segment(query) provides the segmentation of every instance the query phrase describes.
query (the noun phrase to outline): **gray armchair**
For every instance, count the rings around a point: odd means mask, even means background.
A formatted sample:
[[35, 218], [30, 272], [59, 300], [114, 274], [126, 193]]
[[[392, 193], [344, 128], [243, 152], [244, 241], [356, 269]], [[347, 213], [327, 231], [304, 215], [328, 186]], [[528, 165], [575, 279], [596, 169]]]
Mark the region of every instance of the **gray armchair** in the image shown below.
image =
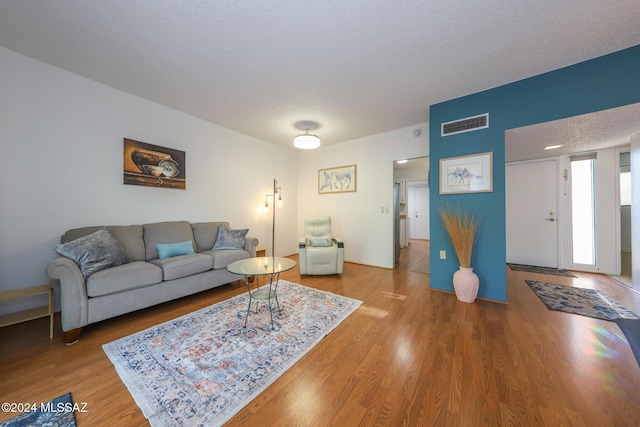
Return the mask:
[[339, 274], [343, 273], [344, 253], [344, 244], [341, 238], [333, 236], [331, 225], [331, 217], [327, 215], [308, 218], [305, 221], [305, 237], [299, 241], [299, 259], [300, 273], [308, 275], [324, 275]]

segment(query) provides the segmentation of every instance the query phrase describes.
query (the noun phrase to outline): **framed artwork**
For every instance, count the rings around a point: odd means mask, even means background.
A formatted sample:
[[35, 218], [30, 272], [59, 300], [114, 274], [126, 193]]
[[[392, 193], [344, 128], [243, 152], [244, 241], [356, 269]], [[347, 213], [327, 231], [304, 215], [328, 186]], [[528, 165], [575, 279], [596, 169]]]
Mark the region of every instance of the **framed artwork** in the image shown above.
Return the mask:
[[349, 192], [356, 192], [356, 165], [348, 165], [350, 166], [345, 166], [323, 169], [318, 170], [318, 193], [323, 194]]
[[486, 152], [472, 155], [440, 159], [440, 194], [453, 194], [477, 192], [493, 192], [492, 171], [492, 152]]
[[186, 189], [186, 157], [184, 151], [177, 150], [128, 139], [124, 138], [124, 155], [123, 164], [124, 184], [133, 185], [169, 188], [182, 189]]

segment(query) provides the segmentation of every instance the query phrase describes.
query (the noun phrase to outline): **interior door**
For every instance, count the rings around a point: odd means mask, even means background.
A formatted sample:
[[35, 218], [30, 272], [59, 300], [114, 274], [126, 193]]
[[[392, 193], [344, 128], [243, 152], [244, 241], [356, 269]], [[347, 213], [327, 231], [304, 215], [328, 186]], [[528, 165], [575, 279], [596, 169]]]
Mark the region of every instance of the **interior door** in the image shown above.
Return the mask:
[[413, 225], [411, 228], [412, 235], [410, 236], [415, 239], [427, 240], [430, 238], [429, 221], [429, 186], [416, 186], [414, 189], [414, 202], [412, 206]]
[[558, 177], [556, 160], [544, 160], [527, 163], [506, 164], [506, 240], [507, 262], [513, 263], [558, 268], [558, 217], [557, 213], [558, 193]]

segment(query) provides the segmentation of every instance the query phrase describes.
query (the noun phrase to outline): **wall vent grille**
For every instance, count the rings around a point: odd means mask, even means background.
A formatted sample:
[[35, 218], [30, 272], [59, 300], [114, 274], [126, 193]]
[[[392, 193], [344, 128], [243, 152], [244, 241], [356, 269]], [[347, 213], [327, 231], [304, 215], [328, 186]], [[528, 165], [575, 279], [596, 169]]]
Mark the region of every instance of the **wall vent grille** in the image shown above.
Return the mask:
[[470, 117], [441, 124], [441, 136], [447, 136], [455, 134], [477, 130], [487, 128], [489, 127], [489, 114], [487, 113], [481, 115]]

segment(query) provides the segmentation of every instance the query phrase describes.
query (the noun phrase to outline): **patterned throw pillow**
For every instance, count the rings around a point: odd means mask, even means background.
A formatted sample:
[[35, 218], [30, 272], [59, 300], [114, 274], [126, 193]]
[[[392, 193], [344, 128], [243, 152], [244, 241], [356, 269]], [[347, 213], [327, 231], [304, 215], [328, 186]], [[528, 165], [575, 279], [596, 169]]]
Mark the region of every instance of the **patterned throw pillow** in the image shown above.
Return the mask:
[[316, 247], [328, 247], [332, 245], [331, 239], [327, 238], [313, 238], [311, 237], [307, 239], [307, 246]]
[[55, 250], [61, 255], [73, 260], [79, 267], [85, 279], [96, 272], [115, 266], [127, 263], [128, 259], [124, 251], [118, 242], [105, 227], [95, 232], [66, 243], [55, 246]]
[[229, 228], [222, 223], [219, 228], [218, 235], [215, 243], [212, 249], [214, 250], [237, 249], [243, 249], [245, 242], [245, 238], [248, 232], [248, 229], [234, 230]]

